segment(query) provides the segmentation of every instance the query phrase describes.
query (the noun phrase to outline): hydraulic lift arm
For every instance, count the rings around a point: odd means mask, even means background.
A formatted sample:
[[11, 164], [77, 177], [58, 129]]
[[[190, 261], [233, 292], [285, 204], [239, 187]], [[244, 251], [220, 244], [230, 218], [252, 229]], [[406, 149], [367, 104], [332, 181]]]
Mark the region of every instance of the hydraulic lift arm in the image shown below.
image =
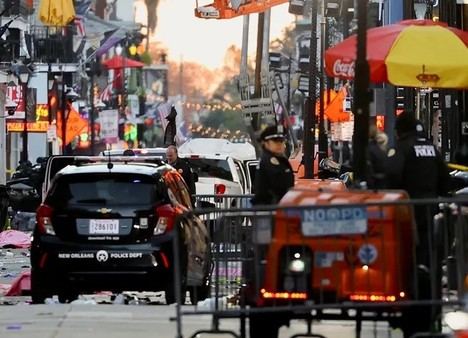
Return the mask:
[[235, 17], [249, 14], [262, 12], [274, 6], [287, 2], [289, 0], [214, 0], [214, 2], [208, 5], [199, 6], [198, 0], [196, 0], [195, 16], [207, 19], [230, 19]]

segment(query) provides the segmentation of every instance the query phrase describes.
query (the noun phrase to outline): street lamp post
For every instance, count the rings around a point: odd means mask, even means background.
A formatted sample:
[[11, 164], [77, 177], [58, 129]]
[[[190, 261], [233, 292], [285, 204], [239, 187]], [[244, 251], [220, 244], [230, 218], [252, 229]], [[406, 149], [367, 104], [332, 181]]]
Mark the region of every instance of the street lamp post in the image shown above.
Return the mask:
[[366, 181], [367, 150], [369, 123], [369, 66], [367, 60], [367, 43], [366, 39], [367, 33], [367, 0], [357, 0], [357, 19], [358, 23], [357, 34], [357, 53], [355, 71], [354, 108], [354, 117], [353, 150], [353, 165], [356, 183], [359, 184]]
[[319, 90], [320, 94], [319, 109], [319, 123], [318, 127], [319, 131], [319, 138], [318, 143], [319, 153], [318, 157], [319, 161], [327, 157], [327, 153], [328, 143], [327, 135], [325, 129], [325, 82], [324, 59], [324, 55], [325, 49], [327, 45], [326, 41], [326, 31], [327, 27], [326, 22], [327, 19], [325, 13], [326, 3], [322, 2], [321, 6], [320, 39], [320, 67]]
[[317, 71], [317, 24], [318, 4], [316, 0], [312, 1], [311, 16], [311, 29], [310, 40], [309, 63], [309, 74], [308, 95], [304, 115], [304, 135], [303, 142], [304, 178], [314, 178], [314, 158], [313, 158], [315, 147], [315, 117], [316, 95], [317, 85], [316, 81]]
[[27, 161], [29, 157], [28, 154], [28, 131], [27, 127], [28, 103], [28, 84], [31, 73], [27, 70], [20, 73], [18, 77], [20, 82], [22, 97], [23, 102], [24, 106], [24, 115], [22, 137], [22, 144], [21, 161], [23, 162]]

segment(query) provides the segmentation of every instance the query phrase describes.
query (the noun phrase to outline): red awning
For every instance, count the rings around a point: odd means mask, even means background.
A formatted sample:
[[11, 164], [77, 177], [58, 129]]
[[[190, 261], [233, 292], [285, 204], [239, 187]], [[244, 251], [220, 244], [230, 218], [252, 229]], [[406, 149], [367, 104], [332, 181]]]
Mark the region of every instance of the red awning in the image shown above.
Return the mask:
[[121, 56], [117, 55], [101, 63], [106, 67], [106, 68], [111, 69], [134, 68], [140, 68], [144, 66], [144, 63]]

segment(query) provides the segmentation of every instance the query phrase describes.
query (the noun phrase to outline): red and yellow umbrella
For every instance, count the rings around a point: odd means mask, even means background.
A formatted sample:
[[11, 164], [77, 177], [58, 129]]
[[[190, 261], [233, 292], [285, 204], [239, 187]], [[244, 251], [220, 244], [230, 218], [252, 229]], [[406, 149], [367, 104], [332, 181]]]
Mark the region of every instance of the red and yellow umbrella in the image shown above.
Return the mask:
[[[428, 20], [406, 20], [395, 24], [369, 29], [367, 33], [367, 58], [370, 69], [370, 81], [376, 83], [383, 83], [388, 82], [394, 85], [401, 86], [425, 88], [429, 87], [438, 88], [468, 88], [468, 32], [447, 26], [445, 23]], [[350, 79], [354, 79], [354, 65], [356, 58], [357, 37], [354, 35], [325, 51], [325, 70], [329, 76]]]

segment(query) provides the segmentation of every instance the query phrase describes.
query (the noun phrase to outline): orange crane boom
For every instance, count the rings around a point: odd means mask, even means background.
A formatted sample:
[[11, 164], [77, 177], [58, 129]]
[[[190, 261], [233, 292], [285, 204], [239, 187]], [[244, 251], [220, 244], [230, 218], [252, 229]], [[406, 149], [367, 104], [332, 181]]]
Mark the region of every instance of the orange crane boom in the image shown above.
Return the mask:
[[287, 2], [289, 0], [235, 0], [237, 1], [229, 0], [216, 0], [211, 4], [202, 6], [198, 6], [198, 0], [197, 1], [197, 6], [195, 9], [195, 16], [200, 18], [211, 19], [230, 19], [235, 17], [249, 14], [262, 12], [274, 6]]

